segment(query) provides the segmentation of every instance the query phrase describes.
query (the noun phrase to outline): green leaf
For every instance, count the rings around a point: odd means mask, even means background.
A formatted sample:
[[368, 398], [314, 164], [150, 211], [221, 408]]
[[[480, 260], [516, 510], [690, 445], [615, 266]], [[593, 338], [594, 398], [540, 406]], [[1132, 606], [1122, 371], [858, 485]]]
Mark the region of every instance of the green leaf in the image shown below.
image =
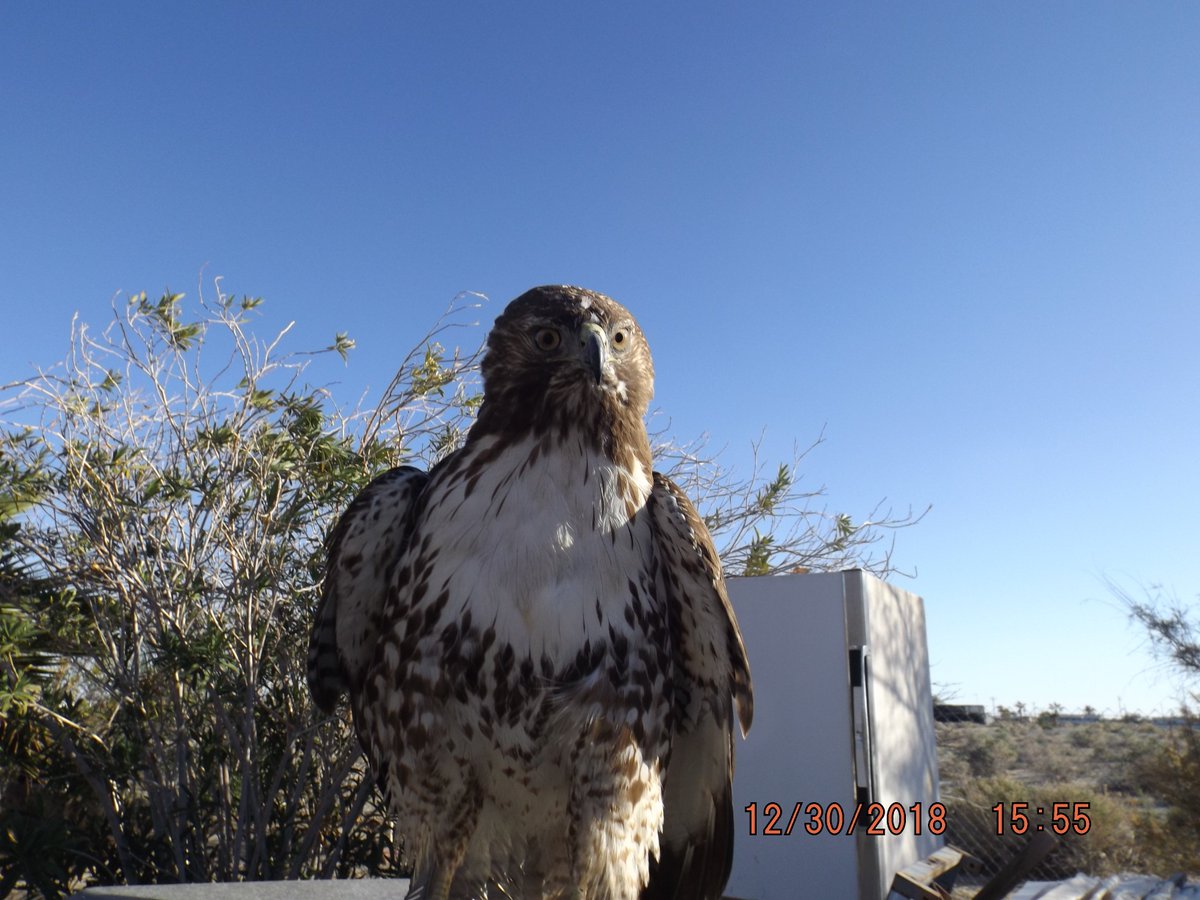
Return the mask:
[[181, 349], [188, 349], [192, 346], [197, 335], [201, 333], [202, 327], [198, 322], [175, 327], [170, 330], [170, 337], [172, 344]]
[[743, 574], [747, 576], [762, 576], [770, 573], [770, 563], [773, 551], [774, 540], [771, 535], [762, 535], [756, 531], [755, 536], [750, 544], [746, 563]]
[[142, 503], [144, 504], [159, 494], [163, 486], [162, 478], [154, 477], [143, 489], [141, 497]]
[[348, 357], [348, 352], [356, 346], [356, 342], [352, 339], [344, 332], [338, 332], [335, 336], [335, 343], [326, 349], [336, 351], [344, 362]]
[[275, 408], [274, 391], [263, 389], [253, 389], [250, 394], [249, 401], [251, 405], [255, 408], [263, 410], [271, 410]]

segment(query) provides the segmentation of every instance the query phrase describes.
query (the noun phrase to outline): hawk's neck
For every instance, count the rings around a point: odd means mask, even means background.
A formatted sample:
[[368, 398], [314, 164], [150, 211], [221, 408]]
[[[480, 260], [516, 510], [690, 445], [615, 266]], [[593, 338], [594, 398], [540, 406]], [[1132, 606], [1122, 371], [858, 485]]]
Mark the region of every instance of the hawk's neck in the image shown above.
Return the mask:
[[635, 510], [643, 505], [652, 487], [652, 460], [648, 437], [641, 417], [615, 403], [594, 404], [581, 410], [566, 404], [552, 408], [523, 407], [518, 403], [485, 403], [469, 433], [463, 453], [475, 467], [487, 466], [504, 455], [528, 453], [525, 470], [546, 462], [552, 456], [569, 459], [576, 458], [590, 466], [611, 466], [618, 476], [621, 499]]

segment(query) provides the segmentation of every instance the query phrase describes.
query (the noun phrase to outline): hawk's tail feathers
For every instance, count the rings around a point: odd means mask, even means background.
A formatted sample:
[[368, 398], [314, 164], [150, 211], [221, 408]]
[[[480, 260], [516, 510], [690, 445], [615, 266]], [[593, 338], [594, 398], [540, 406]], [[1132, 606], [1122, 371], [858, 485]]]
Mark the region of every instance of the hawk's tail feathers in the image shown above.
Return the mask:
[[734, 826], [732, 791], [733, 753], [732, 710], [727, 708], [723, 714], [706, 713], [693, 728], [675, 734], [663, 785], [664, 825], [658, 861], [652, 860], [649, 881], [639, 900], [720, 900], [731, 871], [733, 858]]
[[333, 712], [342, 694], [347, 691], [348, 685], [339, 657], [336, 641], [336, 604], [326, 593], [320, 600], [310, 638], [307, 659], [307, 682], [315, 703], [322, 712], [329, 714]]

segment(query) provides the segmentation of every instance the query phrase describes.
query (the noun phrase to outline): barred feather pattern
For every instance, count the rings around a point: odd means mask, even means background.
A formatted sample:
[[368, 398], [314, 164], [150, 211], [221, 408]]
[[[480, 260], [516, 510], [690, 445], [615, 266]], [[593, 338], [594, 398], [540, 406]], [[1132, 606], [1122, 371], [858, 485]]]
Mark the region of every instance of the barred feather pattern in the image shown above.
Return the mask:
[[743, 736], [749, 732], [753, 716], [753, 695], [749, 664], [713, 542], [697, 511], [680, 489], [666, 477], [656, 472], [650, 504], [660, 562], [658, 586], [670, 609], [676, 680], [674, 730], [669, 764], [664, 774], [665, 822], [660, 856], [642, 900], [718, 900], [731, 871], [734, 842], [732, 788], [734, 766], [733, 721], [735, 708]]
[[332, 713], [340, 697], [352, 688], [356, 693], [374, 650], [374, 621], [381, 610], [395, 565], [408, 536], [414, 504], [429, 479], [428, 474], [410, 466], [394, 468], [373, 479], [359, 494], [331, 530], [327, 543], [327, 570], [310, 637], [307, 661], [307, 675], [310, 691], [319, 710]]

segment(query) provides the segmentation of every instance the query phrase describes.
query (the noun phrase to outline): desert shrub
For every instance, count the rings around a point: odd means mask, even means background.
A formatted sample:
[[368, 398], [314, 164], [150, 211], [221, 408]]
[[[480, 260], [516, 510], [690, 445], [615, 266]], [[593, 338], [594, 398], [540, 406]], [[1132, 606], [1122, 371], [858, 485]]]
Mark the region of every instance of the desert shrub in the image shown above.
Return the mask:
[[1097, 743], [1096, 734], [1094, 730], [1091, 726], [1077, 726], [1071, 730], [1070, 734], [1068, 739], [1072, 747], [1082, 750], [1090, 750], [1096, 747]]
[[1184, 724], [1174, 729], [1161, 747], [1141, 759], [1135, 770], [1138, 783], [1150, 795], [1159, 801], [1155, 809], [1146, 811], [1139, 822], [1140, 842], [1145, 846], [1147, 858], [1159, 871], [1183, 871], [1195, 874], [1200, 873], [1200, 730], [1200, 723], [1188, 715]]
[[970, 734], [964, 748], [964, 754], [971, 776], [975, 778], [986, 778], [994, 776], [1008, 769], [1017, 759], [1017, 750], [1011, 737], [1004, 731], [989, 732], [985, 727]]
[[[1, 438], [0, 519], [12, 576], [3, 582], [7, 651], [0, 655], [0, 705], [6, 708], [0, 774], [5, 800], [0, 830], [8, 870], [47, 896], [65, 892], [81, 878], [132, 883], [276, 878], [345, 873], [369, 865], [387, 844], [385, 822], [367, 805], [372, 789], [344, 720], [314, 721], [303, 678], [308, 621], [328, 521], [377, 468], [399, 458], [393, 441], [354, 439], [326, 395], [299, 382], [304, 357], [276, 357], [277, 341], [257, 341], [244, 326], [257, 301], [222, 297], [201, 320], [184, 320], [178, 295], [152, 302], [141, 294], [117, 312], [112, 326], [99, 336], [77, 325], [71, 354], [62, 366], [28, 381], [8, 405], [9, 420]], [[344, 352], [349, 346], [341, 337], [326, 352]]]

